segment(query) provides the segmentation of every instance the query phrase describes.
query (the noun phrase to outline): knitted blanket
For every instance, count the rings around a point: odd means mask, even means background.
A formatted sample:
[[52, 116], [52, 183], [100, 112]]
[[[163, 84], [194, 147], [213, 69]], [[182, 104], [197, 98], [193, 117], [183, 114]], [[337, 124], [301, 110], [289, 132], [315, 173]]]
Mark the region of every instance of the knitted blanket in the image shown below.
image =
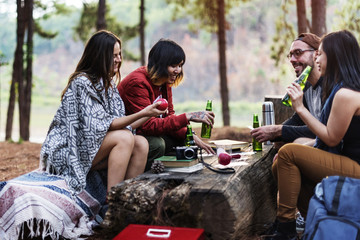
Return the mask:
[[105, 204], [106, 190], [106, 185], [103, 183], [101, 174], [97, 172], [89, 172], [87, 179], [87, 188], [75, 197], [72, 196], [63, 178], [38, 170], [36, 170], [11, 180], [4, 182], [0, 182], [0, 239], [9, 240], [21, 238], [26, 239], [39, 236], [43, 238], [48, 237], [52, 239], [59, 239], [60, 236], [69, 239], [78, 239], [80, 236], [93, 234], [92, 227], [97, 224], [96, 219], [106, 211], [101, 204]]

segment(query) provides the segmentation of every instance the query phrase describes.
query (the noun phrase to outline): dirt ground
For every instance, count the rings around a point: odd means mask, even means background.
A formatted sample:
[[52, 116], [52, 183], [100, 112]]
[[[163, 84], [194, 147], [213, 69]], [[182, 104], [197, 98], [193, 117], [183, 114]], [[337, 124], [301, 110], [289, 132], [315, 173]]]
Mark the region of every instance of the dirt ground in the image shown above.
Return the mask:
[[[29, 142], [18, 143], [0, 142], [0, 181], [5, 181], [21, 175], [36, 169], [39, 165], [39, 161], [41, 145], [42, 144]], [[251, 141], [250, 131], [248, 128], [226, 127], [220, 128], [214, 128], [212, 131], [212, 135], [211, 139], [227, 139], [245, 141]], [[195, 131], [199, 136], [200, 132], [200, 128], [194, 128]]]
[[31, 171], [39, 167], [39, 158], [40, 154], [41, 144], [28, 142], [24, 142], [20, 144], [18, 143], [0, 142], [0, 181], [8, 180]]

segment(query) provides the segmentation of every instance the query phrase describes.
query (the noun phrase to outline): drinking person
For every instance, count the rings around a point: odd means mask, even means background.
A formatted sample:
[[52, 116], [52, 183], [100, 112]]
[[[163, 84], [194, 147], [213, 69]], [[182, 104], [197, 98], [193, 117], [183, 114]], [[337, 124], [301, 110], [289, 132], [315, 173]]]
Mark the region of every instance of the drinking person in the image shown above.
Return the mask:
[[292, 107], [310, 129], [317, 136], [315, 147], [292, 143], [284, 145], [279, 151], [277, 160], [273, 165], [273, 173], [278, 183], [279, 197], [276, 221], [273, 226], [272, 231], [265, 239], [296, 239], [295, 220], [296, 206], [305, 218], [310, 198], [313, 194], [314, 188], [322, 179], [328, 176], [337, 175], [356, 178], [360, 178], [360, 127], [360, 48], [356, 39], [348, 30], [333, 32], [323, 37], [316, 58], [316, 67], [324, 78], [323, 89], [323, 99], [326, 100], [319, 120], [312, 115], [303, 103], [303, 93], [299, 85], [294, 83], [288, 87], [287, 91], [292, 100]]
[[[288, 56], [288, 58], [294, 69], [298, 78], [307, 66], [311, 66], [312, 70], [305, 85], [304, 92], [304, 106], [309, 110], [311, 114], [319, 119], [322, 105], [321, 99], [322, 79], [319, 72], [315, 66], [314, 61], [315, 53], [319, 46], [320, 42], [320, 38], [314, 34], [310, 33], [302, 33], [292, 42]], [[271, 141], [276, 142], [275, 146], [278, 148], [284, 143], [295, 142], [309, 145], [313, 145], [315, 140], [315, 134], [309, 129], [296, 112], [295, 112], [293, 116], [281, 124], [275, 125], [270, 125], [262, 126], [251, 131], [251, 135], [261, 142]]]

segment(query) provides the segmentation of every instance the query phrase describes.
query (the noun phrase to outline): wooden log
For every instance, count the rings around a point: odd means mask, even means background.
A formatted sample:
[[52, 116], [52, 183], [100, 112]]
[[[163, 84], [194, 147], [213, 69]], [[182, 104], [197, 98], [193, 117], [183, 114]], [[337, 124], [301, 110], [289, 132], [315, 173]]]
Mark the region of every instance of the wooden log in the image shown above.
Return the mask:
[[275, 123], [276, 124], [281, 124], [286, 120], [291, 117], [294, 113], [293, 109], [290, 107], [285, 106], [281, 101], [281, 98], [284, 96], [276, 95], [267, 95], [264, 97], [264, 101], [269, 101], [273, 102], [274, 107]]
[[[249, 157], [246, 161], [249, 165], [233, 167], [237, 171], [233, 174], [219, 174], [206, 169], [191, 174], [175, 173], [153, 174], [149, 172], [143, 174], [134, 179], [128, 180], [112, 188], [108, 196], [109, 207], [102, 225], [102, 230], [115, 236], [130, 223], [139, 224], [169, 226], [197, 228], [203, 228], [207, 239], [221, 240], [246, 239], [265, 230], [264, 226], [274, 220], [275, 216], [277, 188], [272, 176], [271, 169], [272, 161], [275, 151], [272, 146], [264, 145], [264, 150]], [[217, 159], [213, 157], [205, 161], [214, 163]]]

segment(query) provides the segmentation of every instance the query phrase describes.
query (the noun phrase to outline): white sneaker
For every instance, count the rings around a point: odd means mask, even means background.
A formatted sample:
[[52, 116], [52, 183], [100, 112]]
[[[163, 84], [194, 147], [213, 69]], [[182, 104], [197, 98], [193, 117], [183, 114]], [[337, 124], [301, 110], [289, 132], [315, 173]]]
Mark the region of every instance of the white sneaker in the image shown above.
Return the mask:
[[305, 229], [305, 221], [303, 217], [301, 216], [300, 212], [297, 212], [296, 217], [296, 231], [299, 233], [303, 233]]

